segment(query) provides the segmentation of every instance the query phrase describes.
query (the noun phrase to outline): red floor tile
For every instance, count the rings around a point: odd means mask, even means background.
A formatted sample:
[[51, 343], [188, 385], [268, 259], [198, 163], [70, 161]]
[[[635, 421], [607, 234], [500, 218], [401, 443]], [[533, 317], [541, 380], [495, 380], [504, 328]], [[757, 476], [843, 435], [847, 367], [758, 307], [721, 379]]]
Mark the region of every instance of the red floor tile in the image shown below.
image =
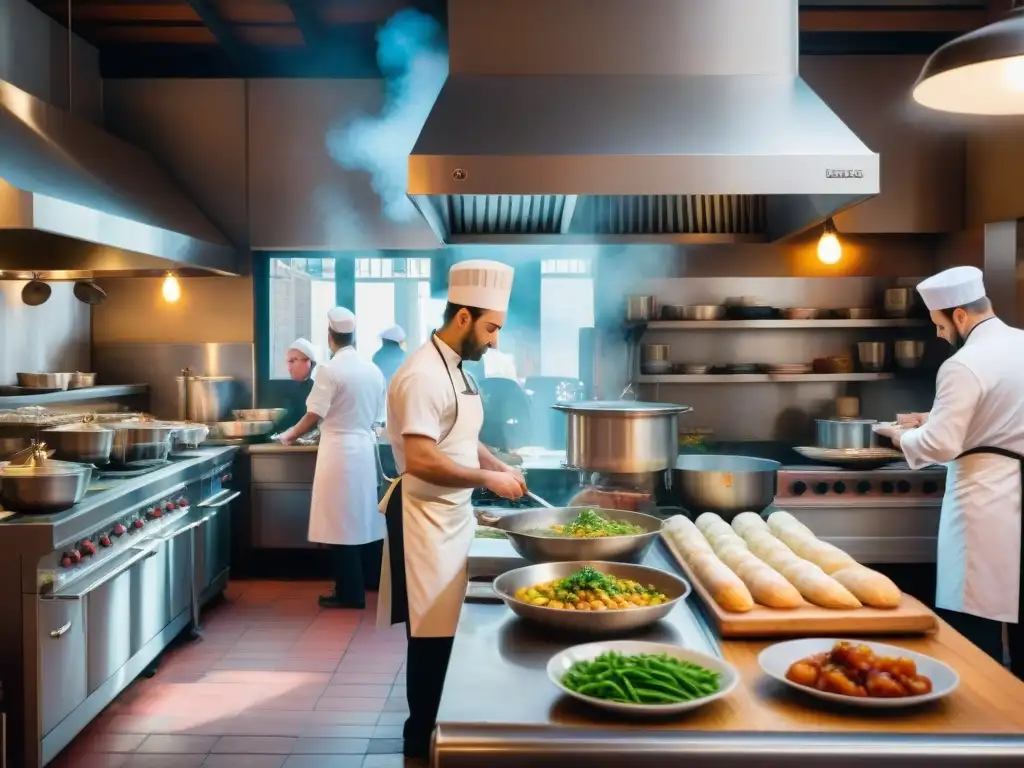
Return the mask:
[[365, 754], [399, 744], [405, 713], [404, 665], [406, 644], [403, 626], [381, 631], [375, 628], [375, 598], [371, 594], [365, 611], [319, 610], [317, 598], [329, 585], [306, 582], [247, 581], [230, 583], [224, 601], [204, 612], [201, 638], [166, 651], [154, 678], [137, 680], [52, 763], [52, 768], [362, 768], [397, 768], [403, 764], [400, 755]]

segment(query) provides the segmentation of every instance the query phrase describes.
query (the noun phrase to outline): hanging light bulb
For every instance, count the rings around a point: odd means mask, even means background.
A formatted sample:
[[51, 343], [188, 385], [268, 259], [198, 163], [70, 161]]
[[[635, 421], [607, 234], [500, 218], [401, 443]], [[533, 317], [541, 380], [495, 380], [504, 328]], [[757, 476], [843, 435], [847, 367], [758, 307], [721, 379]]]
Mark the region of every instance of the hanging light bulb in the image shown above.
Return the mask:
[[168, 273], [162, 285], [162, 294], [165, 301], [169, 303], [175, 303], [180, 299], [181, 293], [180, 285], [177, 279], [172, 273]]
[[913, 99], [925, 107], [946, 112], [980, 115], [1024, 115], [1024, 1], [1015, 0], [1009, 17], [966, 34], [942, 46], [929, 57], [913, 89]]
[[839, 262], [842, 256], [842, 246], [837, 235], [833, 221], [829, 217], [824, 226], [824, 230], [818, 242], [817, 249], [818, 260], [827, 265], [833, 265]]

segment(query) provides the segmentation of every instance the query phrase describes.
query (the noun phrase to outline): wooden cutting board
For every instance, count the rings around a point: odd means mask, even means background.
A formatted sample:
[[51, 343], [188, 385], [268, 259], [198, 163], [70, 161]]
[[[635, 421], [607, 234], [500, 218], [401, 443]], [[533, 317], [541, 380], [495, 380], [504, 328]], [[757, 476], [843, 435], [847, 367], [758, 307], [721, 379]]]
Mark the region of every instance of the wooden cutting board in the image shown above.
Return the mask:
[[901, 603], [897, 608], [887, 610], [864, 607], [858, 609], [840, 610], [825, 609], [808, 603], [790, 610], [770, 608], [756, 604], [751, 611], [744, 613], [729, 612], [719, 606], [705, 587], [695, 576], [672, 541], [663, 532], [660, 538], [679, 566], [706, 608], [706, 613], [714, 624], [718, 634], [721, 638], [760, 637], [831, 637], [912, 634], [925, 634], [937, 629], [937, 618], [933, 611], [913, 597], [904, 593]]

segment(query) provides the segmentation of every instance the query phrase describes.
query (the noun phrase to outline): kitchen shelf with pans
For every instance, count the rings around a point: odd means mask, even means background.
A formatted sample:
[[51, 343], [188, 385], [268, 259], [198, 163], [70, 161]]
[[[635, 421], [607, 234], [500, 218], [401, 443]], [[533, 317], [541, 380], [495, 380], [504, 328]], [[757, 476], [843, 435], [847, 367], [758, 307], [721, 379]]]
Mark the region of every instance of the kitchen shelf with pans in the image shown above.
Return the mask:
[[644, 324], [647, 330], [677, 331], [688, 330], [770, 329], [800, 330], [805, 329], [859, 329], [882, 328], [924, 328], [930, 324], [923, 320], [902, 318], [900, 319], [821, 319], [799, 320], [777, 319], [739, 320], [652, 320]]
[[58, 391], [48, 391], [44, 393], [31, 393], [21, 388], [18, 395], [0, 396], [0, 410], [29, 406], [41, 406], [57, 404], [98, 401], [116, 398], [149, 394], [149, 384], [118, 384], [116, 385], [98, 385], [78, 389]]
[[798, 374], [688, 374], [639, 375], [633, 380], [639, 384], [701, 384], [724, 383], [810, 383], [867, 382], [889, 380], [895, 376], [891, 373], [882, 372], [880, 373]]

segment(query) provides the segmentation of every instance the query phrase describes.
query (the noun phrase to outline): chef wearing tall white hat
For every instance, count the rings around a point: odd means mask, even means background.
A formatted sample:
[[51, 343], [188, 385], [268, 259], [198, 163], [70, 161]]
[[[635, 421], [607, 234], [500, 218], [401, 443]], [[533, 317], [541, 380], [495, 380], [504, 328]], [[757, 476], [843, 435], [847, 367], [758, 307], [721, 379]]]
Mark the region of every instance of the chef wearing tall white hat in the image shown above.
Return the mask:
[[382, 347], [373, 354], [372, 361], [384, 374], [385, 380], [389, 383], [395, 373], [404, 361], [406, 356], [403, 346], [406, 339], [406, 333], [400, 325], [394, 325], [384, 330], [380, 335]]
[[875, 430], [891, 438], [902, 450], [912, 470], [936, 463], [947, 464], [947, 477], [939, 527], [936, 605], [953, 626], [1001, 662], [1003, 653], [1002, 624], [1007, 626], [1013, 673], [1024, 680], [1024, 604], [1021, 587], [1022, 559], [1021, 511], [1024, 482], [1024, 331], [1008, 326], [995, 316], [985, 290], [981, 271], [973, 267], [957, 267], [940, 273], [917, 285], [939, 335], [957, 351], [939, 368], [934, 405], [928, 414], [913, 414], [896, 425], [881, 425]]
[[320, 438], [313, 484], [308, 537], [310, 541], [330, 545], [333, 551], [335, 586], [333, 593], [321, 596], [319, 605], [326, 608], [365, 608], [365, 590], [377, 588], [386, 526], [376, 510], [378, 493], [374, 426], [383, 422], [386, 388], [381, 370], [357, 354], [353, 342], [357, 319], [349, 309], [337, 306], [328, 313], [328, 333], [332, 359], [321, 366], [306, 404], [307, 413], [297, 425], [282, 435], [282, 442], [288, 443], [320, 422]]
[[476, 260], [457, 264], [450, 269], [448, 298], [443, 326], [398, 369], [389, 386], [387, 428], [400, 478], [389, 489], [380, 506], [387, 519], [387, 536], [377, 621], [381, 627], [403, 622], [408, 623], [407, 694], [410, 714], [404, 728], [405, 755], [420, 758], [427, 755], [455, 633], [467, 586], [468, 553], [476, 530], [470, 495], [475, 487], [484, 487], [504, 498], [517, 499], [527, 490], [522, 475], [497, 459], [478, 441], [484, 414], [477, 384], [463, 368], [463, 361], [479, 361], [488, 349], [497, 347], [499, 333], [505, 321], [513, 282], [513, 269], [497, 262]]

